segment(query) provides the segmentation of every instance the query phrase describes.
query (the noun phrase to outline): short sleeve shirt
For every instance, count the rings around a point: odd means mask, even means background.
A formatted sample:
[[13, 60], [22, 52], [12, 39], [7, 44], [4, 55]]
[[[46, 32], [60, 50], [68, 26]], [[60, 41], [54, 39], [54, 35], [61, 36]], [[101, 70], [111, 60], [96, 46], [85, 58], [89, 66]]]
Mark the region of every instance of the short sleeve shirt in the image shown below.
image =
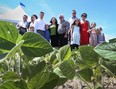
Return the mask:
[[64, 20], [64, 21], [61, 22], [58, 27], [58, 34], [63, 34], [67, 31], [65, 30], [68, 30], [70, 29], [70, 25], [69, 22]]

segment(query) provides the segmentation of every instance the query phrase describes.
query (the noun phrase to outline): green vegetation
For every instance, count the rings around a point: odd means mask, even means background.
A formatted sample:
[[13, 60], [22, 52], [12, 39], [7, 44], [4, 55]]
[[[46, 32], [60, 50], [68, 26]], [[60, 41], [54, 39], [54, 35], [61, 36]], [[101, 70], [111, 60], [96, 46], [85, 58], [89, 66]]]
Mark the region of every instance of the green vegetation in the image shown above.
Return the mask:
[[[103, 89], [103, 86], [101, 82], [103, 76], [107, 75], [112, 77], [116, 77], [116, 39], [111, 39], [108, 43], [104, 43], [94, 48], [89, 46], [83, 46], [79, 47], [79, 50], [76, 50], [76, 49], [71, 52], [69, 44], [57, 50], [51, 47], [51, 45], [42, 37], [38, 34], [32, 32], [28, 32], [22, 36], [18, 33], [18, 31], [14, 25], [10, 23], [6, 22], [0, 21], [0, 89], [52, 89], [57, 86], [62, 85], [68, 80], [74, 79], [75, 77], [81, 80], [87, 85], [89, 89]], [[93, 87], [89, 86], [90, 81], [93, 85]]]

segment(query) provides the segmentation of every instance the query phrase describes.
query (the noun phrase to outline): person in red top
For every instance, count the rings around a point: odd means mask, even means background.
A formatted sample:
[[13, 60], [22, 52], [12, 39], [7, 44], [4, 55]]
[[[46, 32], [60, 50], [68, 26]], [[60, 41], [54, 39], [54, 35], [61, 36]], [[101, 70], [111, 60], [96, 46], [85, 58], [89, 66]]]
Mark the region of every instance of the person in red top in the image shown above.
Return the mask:
[[90, 26], [89, 21], [86, 20], [87, 16], [86, 12], [85, 14], [84, 12], [81, 16], [82, 20], [80, 22], [80, 45], [88, 45], [89, 43], [89, 33], [87, 31], [89, 30]]

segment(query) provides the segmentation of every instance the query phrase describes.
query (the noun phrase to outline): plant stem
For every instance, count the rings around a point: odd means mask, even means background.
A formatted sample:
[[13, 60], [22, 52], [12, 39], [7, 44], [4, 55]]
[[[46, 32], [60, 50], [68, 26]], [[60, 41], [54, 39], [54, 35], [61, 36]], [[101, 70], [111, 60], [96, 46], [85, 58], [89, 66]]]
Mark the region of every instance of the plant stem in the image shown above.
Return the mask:
[[80, 78], [89, 88], [90, 89], [92, 89], [85, 79], [84, 79], [77, 73], [76, 72], [76, 76]]

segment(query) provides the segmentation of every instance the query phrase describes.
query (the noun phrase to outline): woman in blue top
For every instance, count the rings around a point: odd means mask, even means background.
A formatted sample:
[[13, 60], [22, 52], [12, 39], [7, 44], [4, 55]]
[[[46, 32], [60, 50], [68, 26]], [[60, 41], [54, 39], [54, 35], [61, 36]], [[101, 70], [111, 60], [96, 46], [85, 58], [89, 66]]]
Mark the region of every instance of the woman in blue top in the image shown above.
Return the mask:
[[105, 37], [104, 33], [100, 33], [102, 32], [102, 28], [100, 26], [98, 29], [98, 33], [97, 37], [98, 41], [98, 44], [100, 44], [104, 42], [105, 42]]
[[49, 25], [47, 23], [45, 26], [45, 36], [44, 36], [47, 41], [50, 42], [50, 38]]

